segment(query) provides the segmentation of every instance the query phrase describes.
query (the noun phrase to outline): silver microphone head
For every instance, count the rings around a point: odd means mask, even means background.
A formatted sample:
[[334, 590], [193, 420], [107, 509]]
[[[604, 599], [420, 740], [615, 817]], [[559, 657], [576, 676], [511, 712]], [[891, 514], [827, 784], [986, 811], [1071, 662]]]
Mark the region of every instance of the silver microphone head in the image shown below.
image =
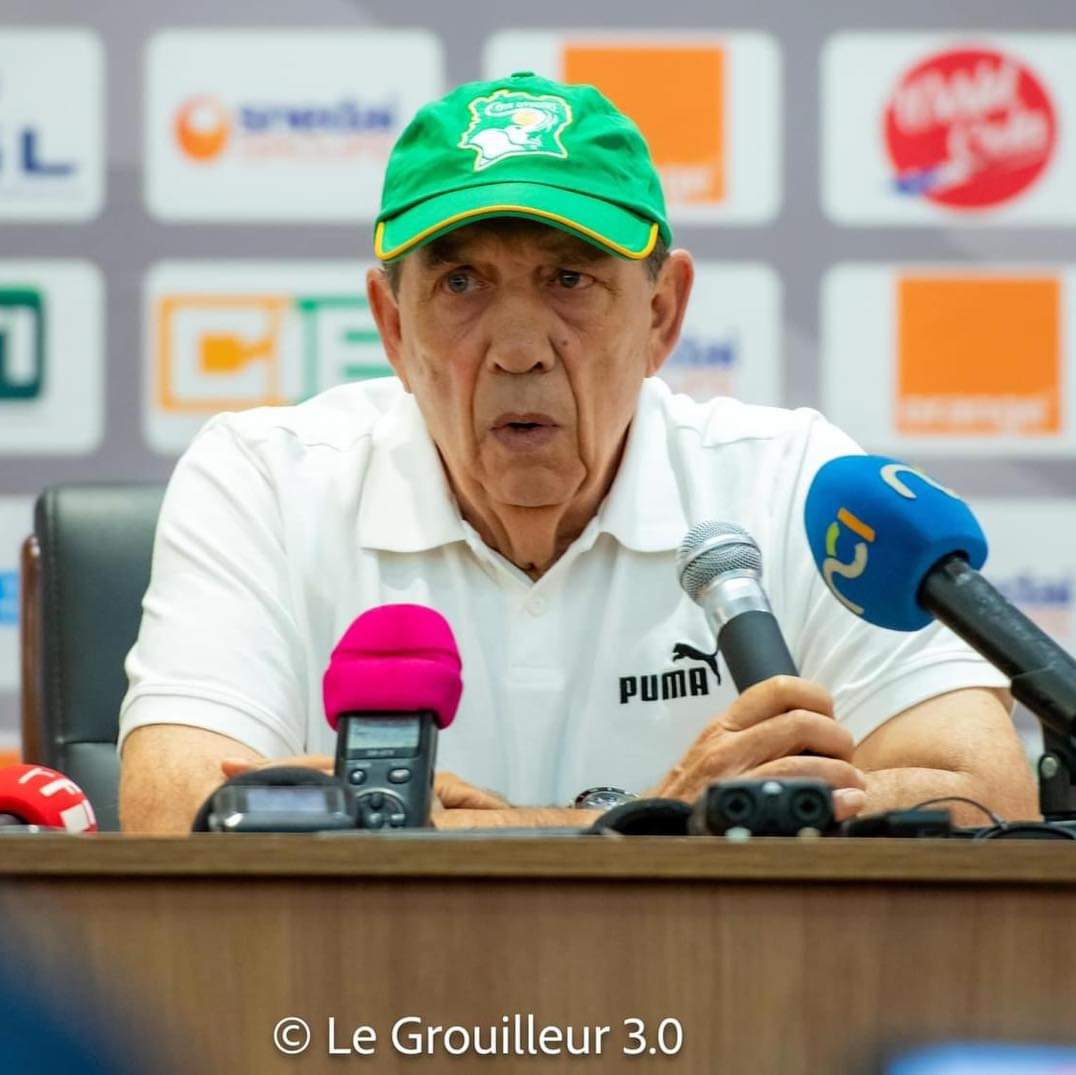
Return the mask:
[[761, 579], [762, 561], [758, 545], [745, 529], [735, 524], [717, 521], [707, 521], [694, 526], [683, 538], [678, 553], [678, 575], [681, 586], [692, 600], [698, 602], [703, 591], [716, 580], [723, 577], [752, 578]]

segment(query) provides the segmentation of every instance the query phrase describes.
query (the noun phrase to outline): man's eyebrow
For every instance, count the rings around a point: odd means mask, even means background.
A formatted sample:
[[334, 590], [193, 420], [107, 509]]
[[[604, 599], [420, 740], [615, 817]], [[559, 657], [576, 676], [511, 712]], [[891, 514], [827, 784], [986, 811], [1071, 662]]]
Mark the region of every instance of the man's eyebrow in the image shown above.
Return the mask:
[[466, 260], [462, 255], [465, 251], [467, 244], [454, 241], [448, 236], [443, 236], [428, 243], [420, 251], [423, 264], [428, 268], [432, 268], [442, 265], [460, 262]]
[[559, 259], [565, 261], [590, 264], [606, 260], [613, 256], [609, 253], [594, 245], [583, 240], [563, 233], [558, 233], [541, 244]]
[[[557, 260], [572, 263], [593, 264], [611, 259], [611, 254], [588, 242], [560, 232], [542, 239], [540, 246]], [[449, 264], [459, 264], [468, 261], [470, 242], [457, 240], [450, 234], [431, 241], [420, 249], [423, 267], [430, 269]]]

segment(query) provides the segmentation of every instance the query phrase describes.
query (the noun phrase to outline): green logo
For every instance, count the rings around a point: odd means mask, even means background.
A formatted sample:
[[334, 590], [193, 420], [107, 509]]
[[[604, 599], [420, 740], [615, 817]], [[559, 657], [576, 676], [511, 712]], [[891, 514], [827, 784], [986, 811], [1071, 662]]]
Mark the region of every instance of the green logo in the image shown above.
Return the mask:
[[0, 400], [23, 400], [35, 398], [41, 394], [44, 380], [45, 348], [44, 305], [41, 293], [29, 287], [0, 288]]
[[565, 158], [569, 155], [560, 140], [560, 134], [572, 121], [571, 107], [563, 98], [553, 95], [535, 95], [524, 92], [502, 89], [487, 97], [476, 98], [468, 104], [473, 119], [459, 144], [459, 148], [472, 149], [477, 153], [474, 167], [477, 171], [514, 156], [544, 155]]

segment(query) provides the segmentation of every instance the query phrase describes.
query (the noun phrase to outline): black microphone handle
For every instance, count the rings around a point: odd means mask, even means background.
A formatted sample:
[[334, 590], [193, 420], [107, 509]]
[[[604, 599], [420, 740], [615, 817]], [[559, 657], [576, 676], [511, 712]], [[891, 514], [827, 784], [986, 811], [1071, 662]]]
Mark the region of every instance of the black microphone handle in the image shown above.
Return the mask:
[[1012, 695], [1038, 716], [1053, 731], [1068, 739], [1076, 719], [1076, 660], [1007, 600], [961, 556], [953, 555], [938, 562], [926, 575], [917, 594], [919, 603], [1010, 678]]
[[798, 676], [798, 672], [773, 613], [753, 609], [736, 615], [721, 628], [718, 634], [718, 648], [724, 658], [730, 674], [739, 692], [743, 692], [751, 686], [777, 675]]

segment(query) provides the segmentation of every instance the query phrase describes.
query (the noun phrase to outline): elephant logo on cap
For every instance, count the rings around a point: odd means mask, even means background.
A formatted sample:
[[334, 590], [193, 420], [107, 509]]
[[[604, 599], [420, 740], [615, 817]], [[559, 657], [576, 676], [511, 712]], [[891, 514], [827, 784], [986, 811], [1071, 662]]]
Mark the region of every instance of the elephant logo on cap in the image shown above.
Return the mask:
[[568, 154], [560, 140], [560, 134], [572, 121], [571, 107], [563, 98], [553, 95], [535, 95], [520, 91], [500, 90], [490, 96], [476, 98], [469, 103], [472, 120], [458, 147], [475, 150], [476, 156], [474, 170], [478, 171], [511, 157], [542, 155], [567, 158]]

